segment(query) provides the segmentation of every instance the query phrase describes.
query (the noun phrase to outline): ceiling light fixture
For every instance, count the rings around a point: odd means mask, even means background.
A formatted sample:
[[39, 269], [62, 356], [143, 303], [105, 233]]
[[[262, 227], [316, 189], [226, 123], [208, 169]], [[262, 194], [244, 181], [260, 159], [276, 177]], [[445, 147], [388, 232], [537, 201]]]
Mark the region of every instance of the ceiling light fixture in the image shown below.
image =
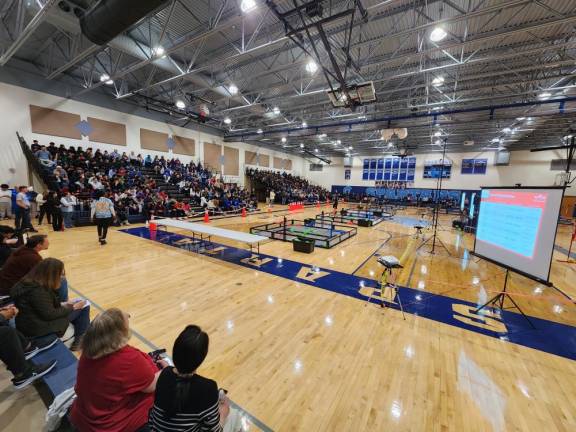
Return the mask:
[[550, 98], [552, 95], [552, 94], [548, 92], [544, 92], [539, 95], [538, 94], [538, 98], [545, 100]]
[[303, 121], [301, 126], [303, 127], [301, 128], [306, 128], [307, 127], [307, 123], [304, 121]]
[[263, 132], [263, 130], [262, 129], [258, 129], [257, 132], [258, 134], [262, 134]]
[[280, 109], [278, 107], [274, 107], [273, 109], [273, 113], [277, 115], [280, 113]]
[[186, 108], [186, 104], [181, 100], [177, 100], [175, 104], [177, 108], [181, 109], [185, 109]]
[[336, 144], [340, 145], [341, 144], [341, 140], [337, 139], [339, 140], [336, 140]]
[[527, 118], [523, 117], [517, 117], [516, 120], [519, 121], [523, 121]]
[[445, 81], [444, 77], [440, 76], [436, 77], [432, 80], [432, 85], [435, 86], [441, 86], [444, 82]]
[[110, 80], [110, 76], [108, 74], [104, 73], [100, 75], [100, 81], [103, 82]]
[[282, 137], [281, 140], [282, 143], [285, 143], [287, 141], [286, 137]]
[[305, 67], [306, 71], [310, 73], [310, 74], [314, 74], [316, 73], [318, 69], [318, 65], [316, 63], [313, 59], [310, 59], [307, 63]]
[[439, 26], [434, 28], [429, 37], [432, 42], [439, 42], [444, 39], [447, 35], [447, 32], [441, 27]]
[[236, 85], [232, 84], [228, 87], [229, 94], [230, 93], [232, 95], [236, 95], [238, 93], [238, 89]]
[[318, 151], [317, 147], [314, 151], [317, 153]]
[[229, 117], [225, 117], [227, 118], [223, 118], [225, 119], [223, 120], [225, 124], [231, 124], [232, 121], [231, 120]]
[[300, 143], [300, 148], [304, 148], [304, 143]]
[[434, 134], [435, 137], [440, 137], [442, 134], [442, 132], [440, 131], [436, 131]]
[[159, 58], [165, 57], [165, 49], [161, 46], [157, 46], [152, 49], [153, 56]]
[[250, 12], [255, 9], [256, 9], [257, 5], [255, 0], [242, 0], [240, 6], [242, 12], [246, 13]]

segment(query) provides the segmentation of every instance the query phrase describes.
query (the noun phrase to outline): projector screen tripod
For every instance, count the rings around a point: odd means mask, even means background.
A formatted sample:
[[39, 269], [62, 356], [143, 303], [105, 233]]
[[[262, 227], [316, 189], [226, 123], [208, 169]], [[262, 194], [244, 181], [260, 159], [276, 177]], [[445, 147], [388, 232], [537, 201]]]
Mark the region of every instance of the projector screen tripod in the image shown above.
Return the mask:
[[[513, 298], [508, 294], [507, 289], [509, 274], [510, 273], [509, 269], [506, 269], [503, 288], [501, 292], [484, 304], [476, 309], [475, 312], [477, 313], [486, 308], [487, 306], [496, 307], [502, 310], [510, 309], [514, 308], [518, 310], [521, 314], [528, 322], [532, 328], [536, 328], [532, 322], [529, 318], [522, 310]], [[505, 307], [505, 302], [507, 299], [511, 302], [513, 306]]]

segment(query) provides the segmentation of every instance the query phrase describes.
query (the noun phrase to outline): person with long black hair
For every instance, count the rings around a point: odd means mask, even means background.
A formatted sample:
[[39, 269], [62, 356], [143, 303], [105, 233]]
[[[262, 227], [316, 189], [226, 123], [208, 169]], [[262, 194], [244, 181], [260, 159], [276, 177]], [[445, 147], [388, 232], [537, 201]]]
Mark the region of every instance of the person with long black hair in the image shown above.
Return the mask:
[[101, 245], [106, 244], [106, 239], [109, 225], [111, 225], [116, 214], [113, 203], [110, 199], [106, 197], [103, 191], [98, 190], [95, 194], [95, 199], [92, 203], [91, 210], [91, 219], [96, 223], [99, 241]]
[[154, 404], [150, 412], [149, 421], [149, 428], [155, 432], [167, 432], [187, 430], [221, 432], [230, 410], [229, 402], [223, 391], [219, 390], [215, 381], [201, 376], [196, 373], [198, 368], [207, 356], [209, 343], [209, 337], [201, 328], [195, 325], [188, 325], [175, 341], [173, 349], [173, 360], [175, 367], [167, 367], [161, 372], [157, 383]]

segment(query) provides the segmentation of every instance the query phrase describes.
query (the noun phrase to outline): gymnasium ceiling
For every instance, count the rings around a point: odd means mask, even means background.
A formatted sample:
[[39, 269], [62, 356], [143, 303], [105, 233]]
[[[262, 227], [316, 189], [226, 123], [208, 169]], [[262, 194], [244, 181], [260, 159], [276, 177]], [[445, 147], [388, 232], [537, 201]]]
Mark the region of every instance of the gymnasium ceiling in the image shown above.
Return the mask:
[[[324, 19], [341, 13], [339, 19], [329, 20], [322, 26], [339, 68], [346, 71], [346, 84], [374, 81], [377, 102], [355, 108], [333, 108], [325, 91], [330, 87], [322, 69], [312, 74], [305, 68], [311, 57], [286, 36], [286, 29], [268, 3], [281, 13], [304, 3], [300, 0], [256, 0], [256, 8], [243, 13], [240, 0], [175, 0], [104, 46], [96, 46], [82, 36], [76, 16], [62, 11], [57, 0], [4, 0], [0, 2], [0, 64], [21, 61], [31, 63], [43, 77], [71, 85], [71, 98], [91, 92], [106, 93], [112, 98], [166, 112], [166, 121], [182, 126], [193, 124], [193, 116], [206, 106], [209, 111], [207, 124], [220, 130], [226, 141], [240, 141], [299, 154], [303, 146], [311, 155], [332, 156], [418, 152], [441, 151], [445, 139], [449, 151], [483, 151], [487, 149], [523, 149], [562, 144], [572, 125], [576, 130], [576, 0], [391, 0], [321, 1]], [[330, 69], [332, 64], [315, 26], [301, 44], [311, 54], [317, 49], [316, 63]], [[406, 139], [381, 140], [381, 129], [408, 128]], [[436, 43], [430, 39], [431, 32], [440, 25], [447, 36]], [[367, 11], [367, 21], [362, 20], [358, 3]], [[166, 56], [154, 55], [157, 46], [164, 48]], [[187, 107], [179, 110], [173, 104], [181, 99]], [[354, 21], [344, 12], [356, 9]], [[110, 76], [109, 85], [101, 81], [102, 74]], [[85, 5], [93, 5], [95, 0], [85, 0]], [[338, 83], [329, 75], [332, 87]], [[307, 24], [319, 18], [307, 18]]]

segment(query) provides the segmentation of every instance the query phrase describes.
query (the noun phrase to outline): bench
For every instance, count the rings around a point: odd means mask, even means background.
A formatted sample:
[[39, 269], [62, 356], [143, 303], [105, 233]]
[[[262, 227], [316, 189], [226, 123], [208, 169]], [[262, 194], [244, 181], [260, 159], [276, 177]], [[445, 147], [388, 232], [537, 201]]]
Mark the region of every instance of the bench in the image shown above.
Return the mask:
[[34, 356], [30, 361], [37, 365], [43, 363], [47, 363], [53, 360], [57, 360], [57, 364], [53, 370], [35, 383], [36, 388], [46, 406], [50, 406], [55, 397], [64, 391], [74, 386], [76, 382], [78, 360], [70, 350], [59, 340], [53, 347]]

